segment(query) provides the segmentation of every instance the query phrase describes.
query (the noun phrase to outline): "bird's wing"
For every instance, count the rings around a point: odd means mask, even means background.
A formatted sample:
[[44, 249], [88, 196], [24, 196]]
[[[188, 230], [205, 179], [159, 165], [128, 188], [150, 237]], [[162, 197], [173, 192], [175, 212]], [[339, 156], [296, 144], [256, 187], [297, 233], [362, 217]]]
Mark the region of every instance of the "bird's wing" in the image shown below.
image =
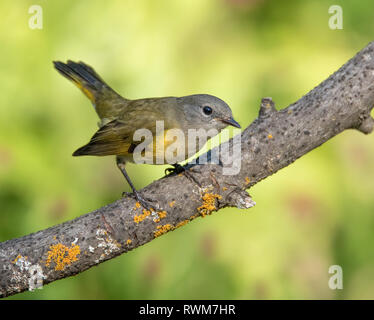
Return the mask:
[[[145, 99], [131, 102], [127, 109], [122, 112], [119, 117], [105, 124], [94, 134], [89, 143], [74, 152], [72, 156], [89, 155], [101, 156], [114, 155], [126, 156], [133, 153], [134, 149], [138, 144], [142, 143], [144, 147], [154, 140], [154, 148], [158, 138], [163, 139], [166, 131], [172, 128], [180, 128], [175, 115], [171, 116], [170, 108], [168, 102], [168, 98], [156, 99]], [[140, 140], [151, 132], [152, 135], [150, 140], [145, 138], [144, 141], [134, 141], [134, 133], [141, 128], [147, 130], [138, 132]], [[157, 130], [157, 121], [161, 121], [163, 125], [163, 129]]]
[[100, 128], [92, 137], [89, 143], [78, 149], [73, 153], [73, 156], [90, 155], [100, 156], [113, 155], [128, 155], [135, 146], [132, 146], [133, 142], [132, 140], [134, 131], [132, 128], [132, 126], [125, 121], [120, 121], [116, 119], [111, 121]]

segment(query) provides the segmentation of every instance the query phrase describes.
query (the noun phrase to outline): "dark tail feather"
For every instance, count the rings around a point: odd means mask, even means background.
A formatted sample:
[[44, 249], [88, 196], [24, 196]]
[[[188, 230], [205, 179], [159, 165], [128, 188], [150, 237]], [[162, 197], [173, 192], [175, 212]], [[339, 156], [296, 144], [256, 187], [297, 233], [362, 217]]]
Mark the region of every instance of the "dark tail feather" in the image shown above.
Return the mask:
[[84, 94], [94, 103], [98, 96], [104, 88], [109, 88], [100, 76], [95, 72], [93, 68], [89, 66], [82, 62], [77, 63], [69, 60], [65, 63], [58, 61], [53, 61], [54, 66], [59, 73], [74, 83], [77, 87], [81, 89]]

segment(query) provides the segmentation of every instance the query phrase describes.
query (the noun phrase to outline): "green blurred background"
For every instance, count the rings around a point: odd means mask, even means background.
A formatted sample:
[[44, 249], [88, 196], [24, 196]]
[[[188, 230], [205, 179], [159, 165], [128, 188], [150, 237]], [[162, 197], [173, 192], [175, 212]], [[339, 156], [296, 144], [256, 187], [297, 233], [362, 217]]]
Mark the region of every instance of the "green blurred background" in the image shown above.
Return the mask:
[[[279, 109], [288, 106], [321, 82], [374, 38], [374, 6], [372, 0], [350, 1], [193, 0], [81, 1], [21, 1], [1, 0], [0, 5], [2, 16], [0, 23], [0, 241], [22, 236], [73, 218], [116, 200], [128, 187], [111, 158], [82, 157], [78, 159], [70, 156], [76, 148], [86, 143], [96, 129], [97, 117], [90, 103], [82, 93], [53, 69], [52, 60], [81, 60], [93, 66], [114, 89], [129, 98], [207, 93], [216, 95], [228, 102], [243, 128], [256, 118], [261, 97], [272, 96]], [[251, 210], [226, 209], [167, 234], [137, 249], [73, 277], [55, 282], [40, 290], [15, 295], [12, 299], [264, 299], [325, 299], [374, 298], [374, 135], [366, 136], [352, 130], [343, 133], [256, 186], [250, 192], [257, 204]], [[129, 172], [137, 187], [143, 187], [163, 175], [164, 166], [129, 165]], [[344, 273], [344, 290], [333, 291], [328, 288], [328, 267], [336, 264], [341, 265]], [[343, 7], [343, 30], [330, 30], [328, 8], [335, 3]], [[30, 30], [28, 9], [33, 3], [43, 7], [43, 30]]]

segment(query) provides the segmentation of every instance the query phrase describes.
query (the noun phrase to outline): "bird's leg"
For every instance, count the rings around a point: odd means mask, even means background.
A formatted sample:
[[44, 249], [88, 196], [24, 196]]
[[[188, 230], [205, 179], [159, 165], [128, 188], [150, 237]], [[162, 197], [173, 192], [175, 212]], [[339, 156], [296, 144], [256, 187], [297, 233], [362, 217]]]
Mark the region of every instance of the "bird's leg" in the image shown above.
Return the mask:
[[146, 209], [150, 211], [152, 211], [152, 210], [149, 205], [149, 204], [139, 193], [136, 189], [126, 171], [125, 166], [126, 162], [125, 161], [122, 157], [118, 156], [116, 158], [116, 162], [118, 167], [122, 173], [126, 180], [130, 186], [137, 201]]

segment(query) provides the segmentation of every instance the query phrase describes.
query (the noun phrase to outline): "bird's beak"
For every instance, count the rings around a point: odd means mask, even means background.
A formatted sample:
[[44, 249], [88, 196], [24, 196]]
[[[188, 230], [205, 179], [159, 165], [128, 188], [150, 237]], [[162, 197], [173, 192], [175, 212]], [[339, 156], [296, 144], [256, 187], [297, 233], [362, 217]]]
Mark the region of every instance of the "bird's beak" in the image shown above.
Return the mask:
[[231, 117], [232, 118], [226, 119], [221, 119], [221, 121], [229, 125], [239, 128], [241, 128], [240, 124]]

